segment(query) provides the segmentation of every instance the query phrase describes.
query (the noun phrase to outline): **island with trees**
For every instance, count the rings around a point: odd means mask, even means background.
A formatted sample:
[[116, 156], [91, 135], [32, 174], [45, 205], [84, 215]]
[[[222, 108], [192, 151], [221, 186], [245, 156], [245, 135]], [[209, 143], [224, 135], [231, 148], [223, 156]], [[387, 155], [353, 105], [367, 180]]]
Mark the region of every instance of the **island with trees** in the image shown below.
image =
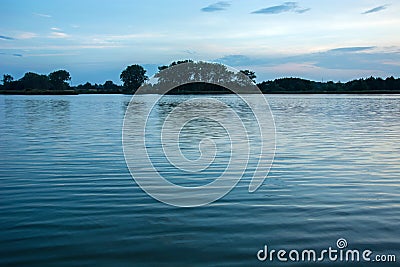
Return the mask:
[[[116, 84], [109, 79], [102, 84], [93, 84], [89, 82], [75, 86], [70, 85], [71, 77], [69, 72], [65, 70], [59, 70], [52, 72], [47, 75], [30, 72], [25, 73], [24, 76], [17, 80], [9, 74], [4, 74], [0, 86], [0, 94], [30, 94], [34, 95], [38, 94], [55, 95], [64, 94], [68, 95], [79, 94], [134, 94], [138, 88], [144, 84], [146, 93], [158, 93], [156, 86], [146, 83], [148, 77], [144, 68], [138, 64], [134, 64], [126, 67], [120, 74], [121, 85]], [[392, 76], [384, 79], [377, 77], [361, 78], [343, 83], [330, 81], [324, 82], [313, 81], [305, 79], [289, 77], [256, 83], [261, 92], [265, 94], [400, 94], [400, 78], [395, 78]], [[171, 64], [158, 67], [159, 72], [154, 75], [161, 83], [169, 83], [178, 85], [168, 94], [221, 94], [232, 93], [229, 89], [219, 86], [213, 85], [215, 77], [227, 71], [224, 65], [217, 63], [195, 62], [191, 60], [173, 61]], [[181, 85], [176, 77], [182, 77], [186, 75], [181, 73], [178, 76], [171, 67], [184, 63], [199, 64], [198, 73], [208, 81], [207, 83], [201, 83], [197, 82]], [[247, 81], [232, 73], [228, 72], [231, 77], [224, 77], [225, 80], [233, 79], [244, 84], [249, 81], [255, 82], [256, 76], [255, 72], [250, 70], [241, 70], [240, 73], [248, 77]], [[207, 69], [212, 69], [213, 71], [209, 73], [202, 71], [201, 64], [207, 64]]]

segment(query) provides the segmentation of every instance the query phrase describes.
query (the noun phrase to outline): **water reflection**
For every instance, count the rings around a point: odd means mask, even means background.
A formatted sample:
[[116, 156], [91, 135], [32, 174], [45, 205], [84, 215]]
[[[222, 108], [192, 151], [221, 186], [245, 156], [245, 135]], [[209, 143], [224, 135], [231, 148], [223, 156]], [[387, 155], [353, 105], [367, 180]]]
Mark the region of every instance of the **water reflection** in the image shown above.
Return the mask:
[[[110, 95], [60, 96], [0, 96], [0, 189], [1, 235], [0, 266], [46, 265], [186, 265], [189, 261], [203, 265], [229, 265], [250, 266], [258, 264], [255, 255], [264, 243], [273, 248], [314, 249], [321, 250], [334, 245], [339, 237], [346, 238], [350, 248], [370, 249], [379, 254], [398, 253], [400, 231], [398, 225], [400, 214], [400, 96], [370, 96], [278, 95], [268, 96], [277, 127], [277, 152], [273, 167], [266, 181], [255, 193], [248, 194], [248, 180], [241, 181], [236, 188], [219, 201], [204, 207], [191, 209], [170, 207], [147, 196], [132, 179], [124, 160], [121, 142], [121, 132], [124, 112], [129, 96]], [[225, 149], [225, 131], [211, 120], [200, 119], [189, 122], [181, 133], [184, 155], [193, 160], [199, 156], [198, 141], [211, 133], [220, 148]], [[156, 106], [147, 130], [150, 137], [148, 143], [160, 144], [160, 137], [157, 133], [163, 113], [181, 102], [179, 96], [163, 99], [168, 104]], [[205, 181], [184, 175], [166, 166], [162, 170], [177, 183], [197, 184], [212, 180], [224, 167], [227, 158], [220, 157], [220, 167], [202, 177]], [[141, 116], [154, 96], [145, 96], [137, 99], [134, 115]], [[246, 113], [242, 104], [228, 97], [224, 101], [242, 113]], [[257, 130], [251, 123], [252, 116], [243, 114], [242, 118], [248, 118], [250, 130]], [[161, 163], [162, 159], [154, 149], [152, 156]], [[143, 159], [134, 154], [138, 168]], [[227, 120], [222, 108], [217, 116]]]

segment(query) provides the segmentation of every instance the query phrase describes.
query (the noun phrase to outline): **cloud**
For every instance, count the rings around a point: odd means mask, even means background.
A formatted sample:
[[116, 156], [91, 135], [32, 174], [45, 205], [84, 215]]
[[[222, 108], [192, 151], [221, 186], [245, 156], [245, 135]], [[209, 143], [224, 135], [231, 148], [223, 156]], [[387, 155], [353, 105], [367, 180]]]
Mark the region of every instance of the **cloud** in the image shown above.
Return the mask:
[[31, 39], [37, 37], [37, 34], [36, 33], [28, 32], [21, 32], [23, 33], [18, 34], [17, 38], [20, 39]]
[[31, 53], [24, 56], [29, 57], [52, 57], [69, 56], [76, 56], [80, 55], [79, 53], [75, 52], [58, 52], [54, 53]]
[[357, 52], [369, 50], [376, 48], [377, 47], [371, 46], [367, 46], [363, 47], [345, 47], [337, 48], [329, 50], [327, 51], [330, 52], [345, 52], [343, 53], [350, 52]]
[[295, 12], [301, 14], [309, 11], [310, 10], [312, 9], [310, 8], [305, 8], [303, 9], [299, 9], [295, 10]]
[[69, 36], [69, 35], [63, 32], [62, 29], [61, 29], [57, 27], [52, 27], [51, 29], [52, 31], [50, 35], [50, 38], [68, 38]]
[[52, 38], [68, 38], [69, 36], [69, 35], [63, 32], [53, 31], [50, 35], [49, 37]]
[[[315, 79], [319, 79], [322, 77], [339, 80], [347, 79], [360, 78], [360, 75], [365, 76], [377, 75], [384, 76], [390, 76], [400, 72], [400, 52], [390, 47], [354, 46], [356, 47], [340, 47], [319, 52], [308, 53], [304, 53], [296, 55], [261, 55], [257, 56], [235, 55], [229, 55], [213, 60], [240, 69], [250, 69], [256, 71], [259, 80], [273, 79], [283, 75], [294, 76], [303, 75]], [[276, 72], [278, 68], [282, 68], [282, 72]]]
[[373, 46], [358, 46], [356, 47], [341, 47], [323, 51], [321, 52], [307, 53], [289, 56], [262, 56], [253, 58], [243, 55], [230, 55], [217, 59], [217, 61], [232, 66], [255, 65], [263, 65], [268, 66], [280, 64], [290, 64], [295, 63], [301, 64], [305, 62], [312, 62], [317, 66], [327, 68], [343, 68], [341, 69], [357, 68], [362, 69], [364, 64], [366, 66], [373, 61], [379, 59], [378, 55], [386, 59], [388, 54], [394, 58], [399, 58], [400, 53], [384, 52], [377, 52], [377, 48]]
[[379, 6], [366, 11], [360, 14], [366, 14], [375, 13], [383, 10], [387, 8], [388, 5], [381, 5], [383, 6]]
[[37, 13], [33, 13], [33, 15], [45, 18], [51, 18], [52, 16], [48, 14]]
[[304, 13], [310, 10], [310, 8], [303, 8], [299, 7], [297, 2], [286, 2], [280, 5], [274, 6], [273, 6], [257, 10], [251, 13], [254, 14], [277, 14], [287, 12], [291, 12], [300, 13], [298, 14]]
[[225, 1], [222, 1], [215, 3], [201, 9], [201, 11], [206, 12], [213, 12], [225, 10], [230, 6], [230, 3]]
[[13, 38], [8, 36], [0, 35], [0, 39], [5, 40], [16, 40]]
[[194, 55], [198, 53], [197, 52], [192, 50], [186, 49], [188, 50], [184, 50], [183, 52], [190, 55]]
[[235, 66], [245, 65], [249, 63], [249, 62], [256, 63], [254, 60], [244, 55], [228, 55], [221, 58], [214, 60], [228, 65]]
[[147, 32], [145, 33], [124, 34], [118, 35], [97, 35], [88, 37], [87, 40], [90, 40], [90, 43], [99, 44], [116, 45], [114, 44], [128, 42], [135, 40], [152, 39], [164, 38], [166, 35], [162, 33], [151, 33]]
[[4, 55], [18, 57], [23, 57], [23, 55], [22, 54], [14, 53], [8, 53], [0, 52], [0, 55]]

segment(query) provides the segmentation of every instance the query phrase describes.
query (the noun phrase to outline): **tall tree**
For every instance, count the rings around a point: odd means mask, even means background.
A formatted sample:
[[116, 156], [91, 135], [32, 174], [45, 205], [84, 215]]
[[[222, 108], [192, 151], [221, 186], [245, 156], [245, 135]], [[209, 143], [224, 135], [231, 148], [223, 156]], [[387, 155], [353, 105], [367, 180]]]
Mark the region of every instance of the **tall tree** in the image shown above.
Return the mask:
[[145, 75], [146, 71], [142, 66], [135, 64], [136, 65], [131, 65], [125, 68], [120, 75], [120, 78], [123, 83], [124, 89], [124, 93], [135, 93], [138, 88], [142, 85], [144, 81], [148, 79], [149, 78]]
[[60, 90], [67, 89], [69, 86], [70, 85], [66, 82], [71, 80], [70, 74], [68, 71], [64, 70], [58, 70], [49, 74], [49, 80], [51, 84], [52, 89], [56, 89]]

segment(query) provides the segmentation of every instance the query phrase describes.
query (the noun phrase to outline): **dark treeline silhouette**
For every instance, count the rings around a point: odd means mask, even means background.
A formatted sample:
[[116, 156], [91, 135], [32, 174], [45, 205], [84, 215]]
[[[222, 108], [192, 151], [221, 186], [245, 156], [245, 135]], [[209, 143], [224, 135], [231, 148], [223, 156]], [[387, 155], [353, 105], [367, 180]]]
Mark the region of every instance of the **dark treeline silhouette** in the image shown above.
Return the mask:
[[[142, 66], [135, 64], [126, 67], [120, 74], [120, 79], [124, 85], [118, 85], [110, 80], [105, 81], [104, 84], [92, 84], [89, 82], [75, 86], [70, 86], [71, 77], [69, 72], [65, 70], [58, 70], [46, 75], [29, 72], [25, 73], [23, 77], [17, 80], [8, 74], [4, 74], [0, 88], [0, 93], [5, 94], [122, 94], [133, 94], [147, 80], [146, 71]], [[154, 75], [158, 80], [159, 85], [169, 84], [169, 86], [175, 85], [176, 88], [170, 91], [169, 94], [194, 94], [231, 93], [224, 87], [229, 87], [229, 79], [238, 81], [244, 85], [249, 82], [248, 79], [243, 79], [243, 75], [235, 74], [227, 69], [223, 64], [200, 62], [195, 63], [193, 60], [187, 59], [185, 60], [175, 61], [168, 65], [163, 65], [158, 67], [159, 72]], [[345, 83], [329, 81], [327, 82], [319, 82], [298, 78], [281, 78], [269, 81], [264, 81], [257, 84], [262, 93], [267, 94], [289, 93], [292, 94], [316, 94], [320, 93], [329, 94], [344, 94], [348, 93], [363, 94], [385, 93], [386, 94], [394, 93], [396, 94], [400, 93], [400, 78], [394, 78], [393, 76], [385, 79], [372, 77], [353, 80]], [[200, 75], [206, 82], [196, 82], [195, 80], [190, 84], [180, 85], [180, 79], [188, 78], [194, 71], [186, 73], [184, 68], [169, 68], [183, 63], [190, 63], [195, 69], [196, 75]], [[250, 70], [241, 70], [240, 73], [248, 77], [251, 81], [255, 82], [256, 76], [255, 72]], [[145, 83], [149, 93], [159, 93], [157, 86]], [[211, 84], [217, 82], [216, 77], [222, 81], [224, 86], [216, 86]], [[179, 69], [179, 73], [176, 73], [175, 69]]]
[[53, 72], [48, 75], [39, 74], [31, 72], [26, 73], [23, 77], [18, 80], [14, 80], [12, 76], [4, 73], [2, 81], [3, 83], [0, 87], [0, 93], [7, 94], [122, 94], [132, 94], [142, 85], [144, 81], [148, 79], [146, 75], [146, 71], [141, 65], [133, 65], [126, 67], [121, 73], [120, 78], [124, 85], [118, 85], [109, 79], [103, 84], [93, 84], [89, 82], [75, 86], [70, 86], [68, 82], [71, 80], [69, 72], [65, 70], [60, 70]]
[[121, 94], [123, 91], [123, 87], [114, 83], [110, 80], [108, 80], [104, 84], [100, 84], [94, 83], [96, 84], [92, 84], [89, 82], [84, 83], [86, 84], [81, 84], [73, 88], [76, 93], [81, 94]]
[[31, 72], [25, 73], [23, 77], [18, 80], [14, 81], [14, 79], [11, 75], [5, 74], [2, 80], [3, 84], [0, 88], [2, 91], [2, 93], [10, 93], [17, 92], [15, 93], [36, 94], [74, 94], [75, 92], [68, 83], [71, 79], [69, 72], [64, 70], [58, 70], [53, 72], [48, 75], [44, 75]]
[[107, 81], [103, 84], [92, 84], [88, 82], [74, 87], [70, 86], [68, 82], [71, 80], [69, 72], [65, 70], [59, 70], [53, 72], [48, 75], [39, 74], [31, 72], [26, 73], [23, 77], [18, 80], [14, 81], [14, 78], [8, 74], [3, 75], [3, 80], [2, 78], [3, 85], [0, 85], [0, 93], [7, 94], [76, 94], [99, 93], [122, 93], [123, 91], [122, 86], [114, 84], [111, 80]]
[[270, 93], [274, 94], [279, 93], [297, 93], [315, 94], [319, 93], [330, 94], [344, 94], [348, 93], [361, 94], [365, 93], [369, 94], [380, 93], [400, 93], [400, 79], [392, 76], [385, 79], [372, 77], [365, 79], [359, 79], [350, 81], [345, 83], [329, 81], [327, 82], [318, 82], [297, 78], [286, 78], [276, 79], [272, 81], [265, 81], [257, 84], [261, 91], [266, 94]]

